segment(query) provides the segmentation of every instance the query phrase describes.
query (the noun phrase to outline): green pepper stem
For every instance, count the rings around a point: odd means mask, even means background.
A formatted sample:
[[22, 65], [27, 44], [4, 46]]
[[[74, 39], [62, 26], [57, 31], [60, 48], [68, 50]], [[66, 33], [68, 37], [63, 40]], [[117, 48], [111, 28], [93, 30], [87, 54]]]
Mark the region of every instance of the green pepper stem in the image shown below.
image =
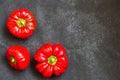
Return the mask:
[[17, 21], [18, 28], [19, 26], [20, 28], [25, 26], [26, 24], [26, 20], [21, 18], [20, 17]]
[[16, 59], [12, 56], [10, 59], [12, 63], [16, 64]]
[[54, 56], [50, 56], [48, 59], [48, 63], [52, 65], [55, 65], [57, 62], [57, 58]]

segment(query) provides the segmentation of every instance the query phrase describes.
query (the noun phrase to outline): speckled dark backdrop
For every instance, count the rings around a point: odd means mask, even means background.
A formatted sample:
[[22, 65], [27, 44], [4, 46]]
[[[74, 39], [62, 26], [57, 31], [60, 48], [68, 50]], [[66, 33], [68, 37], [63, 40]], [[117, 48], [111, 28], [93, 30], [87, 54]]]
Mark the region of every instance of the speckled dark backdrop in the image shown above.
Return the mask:
[[[120, 0], [0, 0], [0, 80], [120, 80]], [[33, 56], [38, 47], [47, 42], [50, 42], [55, 43], [59, 42], [62, 43], [67, 50], [67, 54], [69, 58], [69, 66], [65, 73], [62, 75], [58, 77], [53, 77], [49, 79], [45, 79], [34, 69], [35, 63], [33, 60]], [[37, 22], [37, 28], [33, 35], [28, 39], [22, 40], [21, 39], [17, 39], [10, 35], [6, 27], [6, 22], [9, 15], [14, 9], [23, 8], [24, 6], [33, 12], [36, 18]], [[5, 55], [6, 49], [11, 45], [22, 45], [26, 47], [30, 50], [31, 54], [31, 63], [28, 69], [24, 71], [16, 71], [12, 69], [9, 65], [7, 60], [6, 59]]]

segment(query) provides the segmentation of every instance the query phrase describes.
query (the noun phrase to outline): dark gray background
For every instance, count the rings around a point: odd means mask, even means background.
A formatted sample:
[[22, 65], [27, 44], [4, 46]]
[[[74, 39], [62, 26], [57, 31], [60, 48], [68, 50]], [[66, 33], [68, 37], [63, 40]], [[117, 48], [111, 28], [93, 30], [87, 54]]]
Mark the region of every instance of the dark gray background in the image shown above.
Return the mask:
[[[120, 80], [120, 0], [0, 0], [0, 80]], [[58, 43], [62, 43], [64, 47], [66, 47], [69, 60], [69, 66], [64, 74], [58, 77], [53, 77], [49, 79], [46, 79], [41, 76], [34, 68], [35, 67], [35, 63], [33, 59], [34, 52], [43, 44], [47, 42]], [[17, 39], [9, 34], [9, 33], [6, 27], [6, 22], [8, 17], [11, 12], [15, 9], [23, 8], [24, 6], [33, 12], [36, 18], [37, 22], [37, 28], [33, 35], [28, 39], [23, 40], [19, 39]], [[10, 45], [22, 45], [26, 47], [30, 50], [31, 54], [31, 63], [28, 69], [24, 71], [16, 71], [9, 66], [8, 61], [7, 61], [5, 56], [6, 50]]]

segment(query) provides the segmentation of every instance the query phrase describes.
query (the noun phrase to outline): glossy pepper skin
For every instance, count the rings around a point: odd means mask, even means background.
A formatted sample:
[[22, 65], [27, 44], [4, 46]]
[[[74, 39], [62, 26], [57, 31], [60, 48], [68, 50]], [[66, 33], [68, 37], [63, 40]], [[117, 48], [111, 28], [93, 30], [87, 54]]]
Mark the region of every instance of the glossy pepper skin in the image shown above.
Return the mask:
[[34, 60], [35, 60], [39, 63], [36, 65], [36, 69], [39, 70], [37, 71], [41, 73], [43, 77], [48, 78], [49, 78], [53, 75], [58, 76], [63, 73], [64, 73], [66, 69], [68, 66], [68, 59], [66, 55], [66, 50], [62, 45], [58, 43], [59, 44], [54, 44], [54, 45], [50, 43], [47, 43], [45, 44], [39, 48], [36, 52], [34, 56]]
[[31, 36], [35, 30], [36, 26], [36, 21], [34, 16], [31, 11], [30, 12], [27, 8], [23, 8], [21, 9], [17, 9], [12, 12], [11, 13], [9, 17], [8, 16], [7, 27], [10, 33], [14, 36], [18, 38], [25, 39], [23, 38], [27, 38]]
[[6, 54], [7, 58], [11, 67], [17, 70], [24, 70], [29, 66], [30, 62], [30, 54], [27, 48], [26, 48], [22, 46], [11, 46], [7, 49]]

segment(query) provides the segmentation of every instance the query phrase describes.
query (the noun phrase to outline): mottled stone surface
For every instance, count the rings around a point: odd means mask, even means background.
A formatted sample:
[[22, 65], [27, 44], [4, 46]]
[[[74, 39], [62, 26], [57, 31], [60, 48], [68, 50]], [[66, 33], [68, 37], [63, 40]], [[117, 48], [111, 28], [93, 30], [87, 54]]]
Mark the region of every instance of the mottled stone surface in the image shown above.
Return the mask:
[[[120, 80], [120, 0], [0, 0], [0, 80]], [[34, 52], [43, 44], [47, 42], [58, 43], [58, 42], [63, 44], [63, 45], [67, 50], [67, 54], [69, 58], [69, 66], [65, 73], [62, 75], [58, 77], [53, 77], [49, 79], [46, 79], [41, 76], [35, 69], [35, 63], [33, 59]], [[37, 28], [33, 35], [28, 39], [20, 40], [22, 39], [16, 39], [15, 37], [11, 36], [6, 27], [6, 22], [9, 15], [14, 9], [23, 8], [24, 6], [33, 12], [36, 18], [37, 22]], [[30, 50], [31, 54], [31, 63], [28, 69], [24, 71], [16, 71], [12, 69], [9, 65], [7, 60], [6, 59], [5, 55], [6, 49], [11, 45], [22, 45], [26, 47]]]

